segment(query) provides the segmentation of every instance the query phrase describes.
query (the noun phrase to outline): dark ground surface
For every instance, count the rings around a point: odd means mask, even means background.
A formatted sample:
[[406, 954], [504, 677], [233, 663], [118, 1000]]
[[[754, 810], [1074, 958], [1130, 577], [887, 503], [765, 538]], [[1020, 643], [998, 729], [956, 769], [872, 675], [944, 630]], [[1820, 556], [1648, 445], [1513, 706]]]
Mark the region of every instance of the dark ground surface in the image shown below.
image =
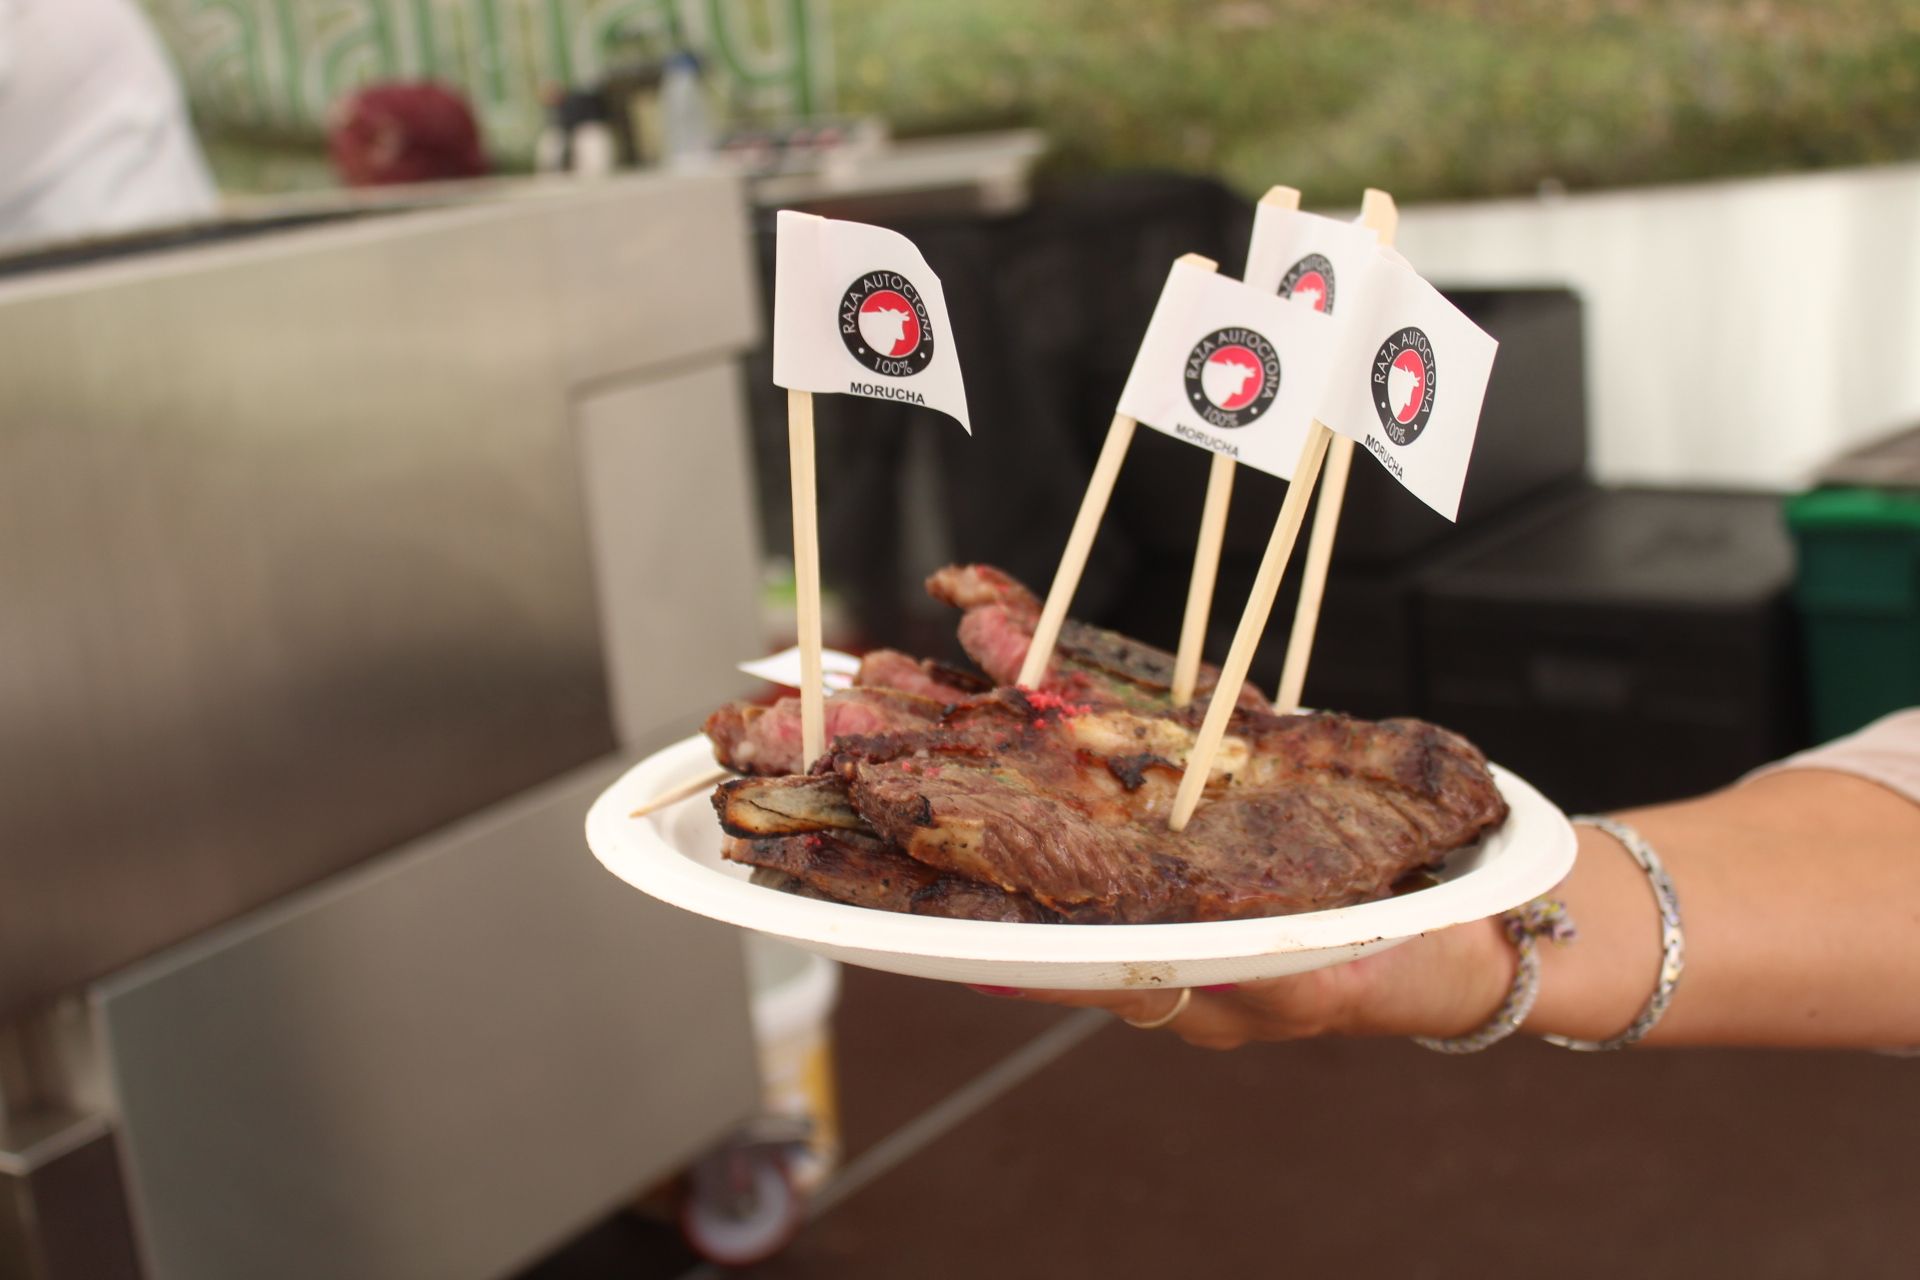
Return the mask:
[[[1399, 1042], [1332, 1042], [1252, 1047], [1225, 1054], [1190, 1049], [1169, 1035], [1106, 1026], [819, 1217], [781, 1257], [749, 1273], [778, 1280], [1262, 1275], [1910, 1277], [1920, 1253], [1920, 1062], [1868, 1054], [1657, 1051], [1588, 1057], [1525, 1042], [1454, 1060]], [[1069, 1014], [937, 984], [848, 968], [836, 1030], [848, 1157], [853, 1158]], [[602, 1227], [525, 1276], [524, 1280], [679, 1277], [697, 1265], [662, 1226], [621, 1221]]]

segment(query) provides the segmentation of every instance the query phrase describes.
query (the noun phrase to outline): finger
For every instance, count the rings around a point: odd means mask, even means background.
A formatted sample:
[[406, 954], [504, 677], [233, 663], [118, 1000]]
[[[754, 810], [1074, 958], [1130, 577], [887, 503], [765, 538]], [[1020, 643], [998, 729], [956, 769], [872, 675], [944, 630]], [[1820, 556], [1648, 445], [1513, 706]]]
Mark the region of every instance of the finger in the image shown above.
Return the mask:
[[1246, 1010], [1230, 1000], [1199, 990], [1182, 1000], [1176, 991], [1172, 1005], [1163, 1000], [1149, 1005], [1144, 1017], [1129, 1013], [1120, 1015], [1142, 1025], [1137, 1028], [1144, 1031], [1167, 1031], [1198, 1047], [1221, 1049], [1238, 1047], [1253, 1038], [1255, 1027]]

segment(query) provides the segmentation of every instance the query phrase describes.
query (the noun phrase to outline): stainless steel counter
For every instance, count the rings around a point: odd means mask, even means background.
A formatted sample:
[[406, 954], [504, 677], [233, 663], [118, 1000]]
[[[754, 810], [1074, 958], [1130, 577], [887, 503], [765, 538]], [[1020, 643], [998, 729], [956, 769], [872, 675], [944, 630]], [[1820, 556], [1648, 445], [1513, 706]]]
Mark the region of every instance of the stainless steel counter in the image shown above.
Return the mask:
[[[0, 800], [0, 1142], [71, 1103], [62, 1068], [7, 1072], [9, 1041], [30, 1046], [54, 1001], [94, 988], [90, 1070], [105, 1071], [150, 1275], [492, 1275], [629, 1191], [750, 1110], [756, 1090], [739, 948], [732, 932], [659, 914], [592, 864], [577, 829], [589, 790], [625, 757], [683, 732], [741, 681], [730, 664], [757, 645], [757, 575], [735, 360], [756, 329], [742, 198], [733, 181], [707, 178], [465, 191], [455, 202], [0, 280]], [[458, 1240], [434, 1185], [459, 1172], [470, 1225]], [[479, 813], [515, 816], [474, 835]]]

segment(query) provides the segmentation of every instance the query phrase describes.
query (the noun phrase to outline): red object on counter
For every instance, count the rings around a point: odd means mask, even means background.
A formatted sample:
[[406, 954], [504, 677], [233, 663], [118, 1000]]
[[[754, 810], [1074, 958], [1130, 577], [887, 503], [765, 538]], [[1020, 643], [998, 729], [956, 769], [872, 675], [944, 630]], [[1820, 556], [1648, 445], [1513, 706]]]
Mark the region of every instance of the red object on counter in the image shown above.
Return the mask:
[[348, 186], [394, 185], [483, 176], [490, 170], [477, 121], [466, 100], [456, 92], [433, 82], [375, 84], [338, 101], [330, 116], [329, 152], [336, 171]]

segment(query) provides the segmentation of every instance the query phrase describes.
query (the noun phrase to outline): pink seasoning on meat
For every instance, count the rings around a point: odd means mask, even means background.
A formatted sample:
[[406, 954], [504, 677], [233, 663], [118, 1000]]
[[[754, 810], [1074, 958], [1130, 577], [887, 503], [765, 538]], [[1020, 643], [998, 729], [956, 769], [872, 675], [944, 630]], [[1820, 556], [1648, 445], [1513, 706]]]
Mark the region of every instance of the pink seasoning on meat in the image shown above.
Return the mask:
[[1028, 692], [1027, 699], [1030, 705], [1041, 711], [1051, 710], [1059, 713], [1060, 718], [1069, 718], [1090, 713], [1093, 709], [1090, 705], [1074, 703], [1050, 690], [1043, 689]]

